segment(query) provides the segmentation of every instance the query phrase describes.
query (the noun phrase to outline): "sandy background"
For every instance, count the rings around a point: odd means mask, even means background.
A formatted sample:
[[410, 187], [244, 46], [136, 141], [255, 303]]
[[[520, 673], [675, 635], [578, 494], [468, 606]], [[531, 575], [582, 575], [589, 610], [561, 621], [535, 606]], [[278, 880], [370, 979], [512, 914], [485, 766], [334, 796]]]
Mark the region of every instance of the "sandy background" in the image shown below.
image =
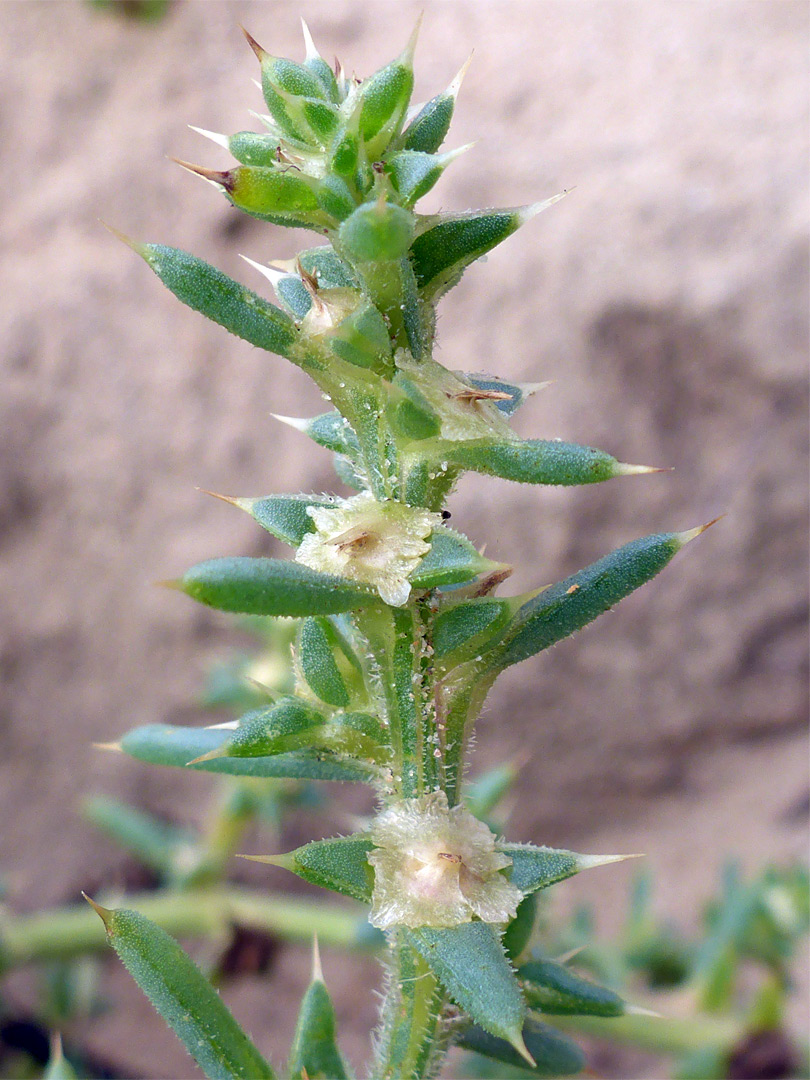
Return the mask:
[[[83, 794], [106, 790], [183, 821], [197, 821], [208, 780], [147, 768], [88, 749], [141, 722], [197, 722], [194, 700], [208, 666], [237, 640], [227, 619], [150, 585], [212, 555], [281, 553], [242, 515], [195, 492], [195, 485], [239, 495], [335, 488], [329, 456], [268, 415], [315, 415], [323, 405], [303, 375], [183, 310], [134, 256], [101, 229], [101, 218], [135, 237], [185, 247], [260, 291], [263, 285], [237, 254], [261, 260], [294, 255], [300, 237], [240, 216], [211, 190], [166, 161], [169, 154], [224, 168], [229, 158], [185, 127], [190, 123], [226, 133], [252, 126], [246, 109], [262, 107], [240, 24], [277, 55], [303, 56], [297, 16], [304, 14], [320, 47], [364, 76], [389, 59], [426, 8], [414, 95], [421, 101], [445, 86], [475, 47], [448, 146], [480, 140], [424, 202], [425, 209], [524, 203], [575, 186], [573, 193], [472, 269], [443, 305], [439, 359], [449, 366], [554, 383], [519, 415], [520, 432], [601, 445], [622, 460], [673, 466], [676, 471], [579, 490], [541, 490], [467, 477], [450, 503], [455, 523], [496, 557], [516, 563], [518, 589], [556, 580], [634, 536], [728, 516], [653, 583], [583, 635], [511, 671], [497, 687], [479, 729], [477, 768], [518, 751], [532, 754], [519, 785], [513, 837], [568, 846], [649, 851], [661, 876], [661, 906], [680, 913], [704, 896], [724, 855], [736, 852], [751, 866], [804, 852], [807, 838], [807, 592], [808, 4], [789, 2], [434, 2], [224, 3], [176, 2], [163, 22], [145, 27], [75, 2], [0, 3], [0, 129], [7, 162], [1, 220], [0, 559], [0, 863], [17, 911], [72, 898], [87, 880], [113, 879], [122, 856], [82, 823], [76, 808]], [[131, 1075], [175, 1077], [184, 1060], [122, 979], [111, 976], [120, 1011], [95, 1025], [90, 1040]], [[304, 953], [292, 948], [282, 956], [271, 1009], [255, 986], [237, 990], [238, 1007], [262, 1028], [306, 978]], [[339, 987], [376, 976], [333, 957], [326, 974]], [[593, 882], [609, 913], [625, 888], [621, 870]], [[352, 1053], [373, 1006], [342, 1010]], [[287, 1018], [263, 1045], [284, 1046]]]

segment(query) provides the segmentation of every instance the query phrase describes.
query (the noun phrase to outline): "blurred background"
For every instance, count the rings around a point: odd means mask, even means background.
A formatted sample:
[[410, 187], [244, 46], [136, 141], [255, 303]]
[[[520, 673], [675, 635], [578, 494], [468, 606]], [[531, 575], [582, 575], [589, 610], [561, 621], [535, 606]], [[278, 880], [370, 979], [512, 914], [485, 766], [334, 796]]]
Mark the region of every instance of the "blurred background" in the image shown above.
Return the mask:
[[[648, 852], [661, 911], [690, 921], [730, 854], [747, 870], [804, 856], [808, 837], [807, 674], [808, 20], [805, 2], [499, 1], [170, 2], [160, 20], [133, 19], [124, 2], [109, 8], [59, 1], [0, 4], [0, 116], [7, 194], [2, 206], [0, 456], [0, 733], [0, 866], [8, 909], [20, 913], [74, 900], [80, 889], [123, 881], [125, 856], [79, 813], [83, 797], [105, 791], [182, 825], [199, 825], [213, 781], [92, 750], [138, 724], [208, 722], [197, 705], [208, 671], [245, 640], [229, 619], [152, 585], [214, 555], [283, 553], [246, 516], [197, 492], [197, 487], [238, 495], [339, 489], [328, 454], [269, 415], [310, 416], [324, 410], [316, 391], [298, 370], [237, 340], [181, 306], [99, 220], [135, 237], [191, 250], [262, 293], [265, 285], [239, 257], [288, 258], [313, 239], [240, 216], [211, 188], [167, 161], [169, 155], [227, 168], [229, 156], [188, 129], [188, 123], [228, 133], [257, 126], [247, 109], [263, 109], [241, 23], [272, 53], [302, 59], [301, 15], [323, 53], [364, 78], [398, 51], [424, 8], [414, 100], [443, 90], [474, 48], [447, 146], [479, 140], [420, 206], [424, 211], [531, 202], [573, 187], [572, 193], [471, 269], [443, 305], [437, 358], [448, 367], [553, 383], [522, 410], [516, 425], [523, 436], [559, 437], [603, 447], [620, 459], [675, 469], [580, 490], [532, 489], [469, 475], [450, 500], [454, 524], [495, 558], [515, 563], [514, 592], [559, 579], [633, 537], [726, 517], [654, 582], [581, 635], [518, 667], [500, 681], [479, 724], [475, 771], [519, 755], [523, 769], [512, 794], [511, 838], [583, 850]], [[104, 977], [115, 1005], [85, 1028], [83, 1042], [129, 1076], [172, 1077], [186, 1068], [181, 1050], [113, 964]], [[306, 948], [282, 948], [271, 990], [237, 987], [234, 1000], [271, 1049], [284, 1044], [308, 966]], [[326, 952], [325, 967], [351, 1053], [373, 1018], [375, 964]], [[350, 815], [371, 809], [367, 793], [341, 790], [337, 806], [294, 822], [280, 840], [283, 847], [352, 827]], [[594, 899], [607, 933], [619, 918], [630, 870], [610, 868], [561, 888]], [[280, 870], [235, 876], [295, 891]], [[793, 1007], [807, 1027], [806, 979]], [[13, 990], [23, 1004], [32, 991], [23, 974]]]

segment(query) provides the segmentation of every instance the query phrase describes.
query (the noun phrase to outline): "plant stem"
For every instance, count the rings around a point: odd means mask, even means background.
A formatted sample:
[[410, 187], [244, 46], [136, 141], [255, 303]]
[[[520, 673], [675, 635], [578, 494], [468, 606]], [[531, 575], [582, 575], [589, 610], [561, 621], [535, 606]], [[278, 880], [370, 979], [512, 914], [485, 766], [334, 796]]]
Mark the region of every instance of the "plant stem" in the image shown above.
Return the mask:
[[732, 1047], [743, 1037], [745, 1030], [743, 1022], [734, 1018], [702, 1015], [692, 1015], [687, 1018], [654, 1017], [630, 1014], [616, 1017], [574, 1016], [556, 1016], [551, 1019], [554, 1025], [562, 1030], [665, 1053], [681, 1054], [709, 1047], [721, 1049]]
[[[126, 906], [138, 911], [174, 936], [181, 937], [226, 938], [233, 924], [254, 927], [294, 941], [311, 942], [315, 932], [321, 944], [342, 948], [371, 947], [377, 943], [371, 934], [360, 906], [326, 907], [320, 903], [296, 897], [282, 898], [269, 896], [244, 888], [225, 886], [199, 890], [139, 893], [125, 898]], [[97, 915], [85, 903], [30, 915], [4, 917], [0, 923], [0, 973], [31, 962], [68, 959], [107, 948], [103, 927]]]
[[391, 941], [391, 963], [382, 1010], [373, 1075], [381, 1080], [420, 1080], [424, 1077], [435, 1075], [438, 1063], [446, 1049], [447, 1040], [440, 1037], [446, 996], [425, 962], [404, 940], [404, 933], [399, 929], [393, 933]]

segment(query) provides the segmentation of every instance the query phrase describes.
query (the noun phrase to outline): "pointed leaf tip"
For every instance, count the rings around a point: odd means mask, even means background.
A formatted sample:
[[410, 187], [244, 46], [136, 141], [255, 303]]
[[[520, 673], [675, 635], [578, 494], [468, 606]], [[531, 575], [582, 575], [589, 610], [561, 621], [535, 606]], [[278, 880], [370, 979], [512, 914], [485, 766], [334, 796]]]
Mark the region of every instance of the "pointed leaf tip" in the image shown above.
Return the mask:
[[271, 284], [274, 288], [281, 279], [290, 276], [289, 272], [286, 272], [273, 267], [262, 264], [255, 261], [244, 254], [240, 254], [240, 257], [265, 277]]
[[229, 191], [232, 185], [230, 172], [209, 169], [205, 167], [196, 165], [174, 157], [170, 157], [170, 160], [177, 164], [187, 171], [202, 178], [218, 187]]
[[663, 1019], [664, 1015], [654, 1010], [643, 1007], [630, 1004], [626, 1004], [624, 1012], [628, 1015], [637, 1015]]
[[315, 45], [308, 26], [304, 18], [301, 16], [301, 23], [303, 36], [305, 45], [306, 59], [309, 60], [320, 59], [320, 55]]
[[95, 742], [91, 744], [93, 749], [114, 752], [123, 752], [120, 742], [109, 742], [107, 743]]
[[227, 745], [227, 741], [218, 747], [206, 753], [186, 762], [186, 766], [194, 765], [203, 762], [220, 758], [228, 755], [224, 752]]
[[270, 413], [271, 416], [280, 422], [289, 426], [302, 433], [306, 433], [309, 423], [308, 419], [302, 418], [289, 417], [278, 414]]
[[195, 488], [199, 492], [210, 496], [234, 506], [241, 507], [242, 500], [236, 497], [232, 497], [206, 489], [199, 487]]
[[184, 592], [183, 584], [181, 579], [165, 579], [163, 580], [159, 580], [153, 583], [156, 587], [164, 588], [176, 591]]
[[241, 24], [240, 27], [249, 45], [261, 63], [264, 57], [268, 55], [266, 51]]
[[579, 871], [597, 867], [603, 865], [620, 862], [630, 859], [645, 857], [643, 853], [634, 853], [630, 854], [598, 855], [576, 855], [577, 866]]
[[312, 956], [312, 982], [318, 982], [325, 983], [322, 967], [317, 932], [313, 934]]
[[258, 855], [236, 854], [236, 857], [255, 862], [279, 867], [292, 871], [294, 866], [294, 858], [292, 853], [284, 853], [277, 855]]
[[451, 96], [454, 100], [457, 98], [461, 85], [473, 58], [474, 53], [471, 50], [471, 53], [449, 85], [446, 92], [448, 96]]
[[412, 67], [416, 47], [418, 38], [424, 17], [424, 9], [419, 14], [412, 32], [401, 55], [401, 60], [407, 67]]
[[676, 534], [676, 538], [681, 548], [699, 536], [716, 523], [727, 515], [722, 513], [707, 523], [693, 529]]
[[614, 469], [615, 475], [620, 476], [659, 473], [667, 471], [674, 471], [674, 467], [655, 467], [618, 462]]
[[188, 127], [193, 131], [199, 134], [225, 149], [229, 149], [229, 141], [227, 136], [223, 134], [189, 124]]
[[81, 895], [87, 902], [100, 918], [104, 924], [106, 930], [109, 934], [113, 912], [95, 902], [89, 895], [82, 891]]
[[125, 234], [101, 219], [98, 219], [103, 227], [114, 236], [125, 244], [142, 257], [145, 257], [145, 245], [140, 244]]
[[533, 1069], [537, 1068], [537, 1063], [526, 1046], [522, 1033], [521, 1031], [514, 1039], [510, 1040], [512, 1046], [529, 1065]]
[[543, 211], [559, 201], [571, 192], [574, 188], [568, 188], [549, 198], [521, 207], [517, 210], [517, 216], [521, 226]]

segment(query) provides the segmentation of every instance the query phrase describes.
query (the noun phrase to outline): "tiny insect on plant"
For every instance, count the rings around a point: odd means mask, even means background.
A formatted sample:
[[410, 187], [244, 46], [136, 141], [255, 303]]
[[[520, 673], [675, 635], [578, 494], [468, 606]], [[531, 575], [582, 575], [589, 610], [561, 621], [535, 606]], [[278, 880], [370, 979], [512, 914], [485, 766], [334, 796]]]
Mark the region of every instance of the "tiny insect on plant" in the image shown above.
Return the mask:
[[[260, 64], [265, 129], [227, 136], [201, 131], [231, 152], [238, 165], [222, 172], [180, 162], [213, 185], [233, 206], [262, 221], [316, 232], [318, 244], [273, 267], [246, 260], [271, 283], [274, 303], [189, 253], [165, 245], [127, 242], [180, 301], [256, 347], [286, 358], [310, 376], [333, 409], [308, 420], [281, 418], [333, 454], [337, 476], [356, 493], [348, 497], [304, 495], [221, 496], [295, 551], [292, 558], [213, 558], [167, 584], [202, 603], [226, 612], [298, 619], [290, 692], [249, 711], [232, 727], [184, 728], [158, 724], [126, 733], [119, 748], [140, 760], [238, 776], [359, 782], [374, 788], [379, 808], [368, 827], [352, 835], [314, 841], [286, 854], [255, 857], [370, 906], [370, 922], [387, 936], [384, 989], [369, 1076], [392, 1078], [437, 1076], [453, 1044], [541, 1077], [580, 1072], [584, 1057], [575, 1043], [541, 1019], [562, 993], [567, 1015], [620, 1015], [629, 1009], [621, 999], [561, 966], [532, 962], [529, 950], [537, 892], [577, 873], [618, 859], [505, 841], [465, 803], [465, 767], [476, 720], [497, 675], [578, 631], [659, 573], [706, 526], [637, 538], [551, 587], [511, 596], [497, 595], [512, 568], [485, 557], [465, 535], [448, 526], [445, 502], [461, 474], [470, 471], [520, 483], [575, 486], [661, 470], [619, 462], [607, 451], [555, 440], [519, 438], [509, 423], [513, 413], [538, 386], [511, 383], [491, 374], [452, 370], [433, 359], [437, 305], [470, 265], [562, 197], [518, 207], [421, 214], [413, 208], [465, 148], [442, 153], [464, 70], [421, 108], [410, 107], [416, 30], [395, 60], [360, 82], [323, 61], [304, 26], [306, 54], [302, 63], [274, 56], [245, 34]], [[272, 1077], [272, 1068], [191, 960], [165, 931], [135, 911], [106, 909], [92, 901], [122, 962], [209, 1077]], [[316, 961], [283, 1076], [340, 1078], [349, 1075], [336, 1040], [334, 1010]]]

